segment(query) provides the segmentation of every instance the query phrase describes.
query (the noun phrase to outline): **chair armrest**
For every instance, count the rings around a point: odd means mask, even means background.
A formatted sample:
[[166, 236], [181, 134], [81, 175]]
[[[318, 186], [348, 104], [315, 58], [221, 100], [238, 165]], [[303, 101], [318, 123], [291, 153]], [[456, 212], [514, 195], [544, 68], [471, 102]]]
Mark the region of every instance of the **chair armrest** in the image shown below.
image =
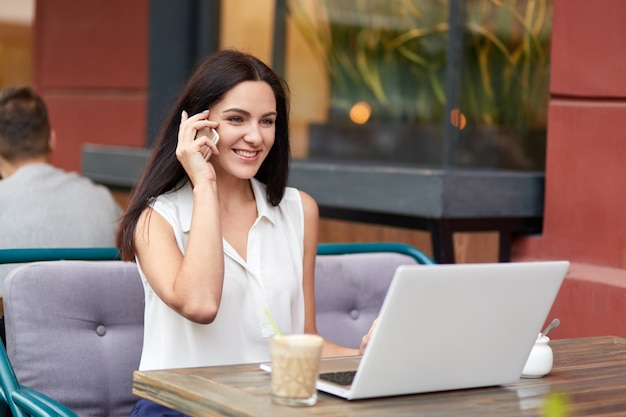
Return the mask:
[[386, 242], [358, 242], [354, 243], [322, 243], [318, 244], [317, 255], [332, 255], [356, 253], [390, 252], [403, 254], [412, 257], [420, 264], [434, 264], [436, 262], [419, 249], [413, 246], [404, 243]]
[[95, 247], [93, 248], [32, 248], [4, 249], [0, 250], [0, 264], [13, 263], [21, 263], [58, 260], [121, 260], [120, 251], [114, 247]]
[[68, 417], [78, 417], [78, 415], [67, 407], [39, 392], [26, 387], [22, 387], [11, 394], [11, 398], [15, 404], [20, 410], [33, 417], [45, 417], [49, 416]]

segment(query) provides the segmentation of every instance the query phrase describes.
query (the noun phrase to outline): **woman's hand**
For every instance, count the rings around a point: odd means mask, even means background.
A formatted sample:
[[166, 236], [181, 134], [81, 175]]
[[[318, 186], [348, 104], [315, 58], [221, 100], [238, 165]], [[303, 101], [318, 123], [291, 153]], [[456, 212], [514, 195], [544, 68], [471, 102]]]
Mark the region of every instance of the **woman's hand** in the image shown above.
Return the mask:
[[368, 344], [376, 328], [378, 322], [378, 318], [376, 318], [373, 322], [367, 334], [363, 336], [360, 346], [360, 355], [363, 355]]
[[210, 148], [214, 155], [219, 154], [217, 147], [203, 131], [205, 129], [216, 128], [219, 123], [208, 120], [209, 114], [209, 110], [203, 112], [189, 117], [186, 111], [182, 112], [180, 125], [178, 135], [178, 142], [176, 150], [176, 154], [177, 158], [189, 176], [193, 184], [205, 181], [215, 180], [215, 172], [212, 165], [205, 160], [203, 156], [207, 148]]

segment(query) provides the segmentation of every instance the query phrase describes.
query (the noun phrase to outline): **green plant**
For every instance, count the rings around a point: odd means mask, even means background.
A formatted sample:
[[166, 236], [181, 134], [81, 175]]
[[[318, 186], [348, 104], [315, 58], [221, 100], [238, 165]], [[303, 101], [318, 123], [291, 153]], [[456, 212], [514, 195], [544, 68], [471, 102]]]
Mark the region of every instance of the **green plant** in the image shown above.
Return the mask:
[[[449, 32], [449, 0], [288, 0], [289, 13], [295, 25], [326, 65], [330, 77], [331, 97], [329, 105], [330, 120], [346, 120], [349, 109], [358, 101], [368, 102], [372, 109], [372, 120], [414, 123], [437, 123], [444, 120], [447, 47]], [[548, 95], [551, 0], [466, 0], [467, 16], [465, 24], [464, 60], [460, 109], [470, 123], [480, 125], [545, 127]]]
[[473, 122], [488, 125], [545, 128], [549, 95], [549, 64], [552, 6], [551, 0], [475, 0], [468, 3], [467, 16], [467, 43], [462, 94], [462, 109]]

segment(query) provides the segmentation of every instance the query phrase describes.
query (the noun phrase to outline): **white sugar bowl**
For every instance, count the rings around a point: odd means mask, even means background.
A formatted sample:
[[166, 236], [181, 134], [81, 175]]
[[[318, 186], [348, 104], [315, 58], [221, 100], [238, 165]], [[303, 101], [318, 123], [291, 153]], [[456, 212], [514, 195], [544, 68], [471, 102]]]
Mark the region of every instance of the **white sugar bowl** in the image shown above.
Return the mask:
[[522, 372], [522, 378], [539, 378], [545, 376], [551, 371], [553, 364], [553, 352], [548, 342], [550, 341], [549, 337], [539, 334], [537, 339], [530, 353]]

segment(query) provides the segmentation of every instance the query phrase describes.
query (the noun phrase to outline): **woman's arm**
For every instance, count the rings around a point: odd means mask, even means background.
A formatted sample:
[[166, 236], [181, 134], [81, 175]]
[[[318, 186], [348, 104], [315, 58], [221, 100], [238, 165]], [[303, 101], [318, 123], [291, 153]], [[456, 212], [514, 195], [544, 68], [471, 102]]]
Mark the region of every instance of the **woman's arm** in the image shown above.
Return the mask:
[[184, 317], [196, 322], [205, 324], [214, 321], [221, 300], [224, 270], [222, 237], [215, 172], [211, 164], [206, 162], [202, 156], [201, 147], [209, 145], [199, 140], [194, 142], [196, 130], [207, 126], [207, 112], [190, 117], [183, 113], [176, 155], [188, 174], [193, 184], [193, 207], [191, 225], [188, 241], [184, 256], [178, 248], [171, 225], [159, 214], [149, 207], [143, 212], [138, 222], [135, 237], [137, 259], [147, 279], [159, 298]]
[[[305, 333], [317, 334], [316, 322], [315, 297], [315, 263], [317, 251], [319, 220], [319, 212], [317, 204], [311, 196], [301, 191], [301, 195], [304, 213], [304, 254], [303, 277], [303, 285], [305, 308]], [[326, 357], [338, 356], [357, 355], [360, 353], [358, 349], [353, 349], [337, 345], [325, 339], [322, 355]]]

